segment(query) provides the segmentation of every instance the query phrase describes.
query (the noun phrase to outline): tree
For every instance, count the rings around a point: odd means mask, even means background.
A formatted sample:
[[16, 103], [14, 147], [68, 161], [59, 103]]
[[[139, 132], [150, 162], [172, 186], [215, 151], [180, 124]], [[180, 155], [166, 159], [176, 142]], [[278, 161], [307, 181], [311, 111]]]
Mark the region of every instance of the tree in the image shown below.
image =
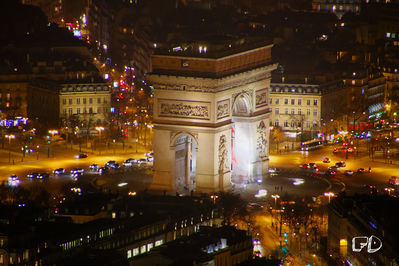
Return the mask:
[[275, 143], [276, 145], [276, 152], [280, 151], [279, 150], [279, 143], [280, 143], [286, 140], [286, 137], [284, 133], [281, 129], [280, 127], [273, 127], [273, 128], [270, 133], [271, 143]]
[[218, 209], [219, 207], [220, 212], [223, 216], [223, 223], [227, 225], [230, 225], [232, 220], [235, 218], [242, 219], [240, 220], [245, 220], [245, 218], [248, 214], [247, 207], [247, 202], [241, 198], [239, 194], [232, 193], [230, 192], [220, 192], [217, 203]]

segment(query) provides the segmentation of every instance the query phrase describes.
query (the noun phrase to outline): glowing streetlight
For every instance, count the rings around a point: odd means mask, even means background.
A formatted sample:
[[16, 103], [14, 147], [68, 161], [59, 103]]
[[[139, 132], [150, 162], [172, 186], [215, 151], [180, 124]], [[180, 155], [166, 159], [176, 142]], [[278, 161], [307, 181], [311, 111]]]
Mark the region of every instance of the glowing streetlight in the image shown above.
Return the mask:
[[97, 127], [95, 128], [99, 133], [99, 137], [101, 140], [101, 132], [104, 131], [104, 127]]
[[326, 192], [325, 191], [324, 196], [327, 196], [329, 200], [329, 204], [330, 202], [330, 198], [335, 196], [336, 195], [332, 192]]
[[15, 139], [17, 137], [14, 135], [5, 135], [6, 139], [7, 137], [10, 145], [11, 139]]
[[47, 132], [52, 135], [53, 138], [54, 136], [54, 135], [59, 133], [58, 130], [50, 130]]
[[215, 194], [210, 196], [213, 201], [214, 204], [216, 204], [216, 199], [219, 197]]
[[383, 189], [388, 192], [388, 195], [390, 195], [390, 193], [396, 189], [389, 187]]
[[276, 203], [278, 198], [280, 198], [280, 196], [276, 194], [275, 195], [271, 195], [272, 199], [273, 197], [275, 201], [275, 209], [276, 207]]

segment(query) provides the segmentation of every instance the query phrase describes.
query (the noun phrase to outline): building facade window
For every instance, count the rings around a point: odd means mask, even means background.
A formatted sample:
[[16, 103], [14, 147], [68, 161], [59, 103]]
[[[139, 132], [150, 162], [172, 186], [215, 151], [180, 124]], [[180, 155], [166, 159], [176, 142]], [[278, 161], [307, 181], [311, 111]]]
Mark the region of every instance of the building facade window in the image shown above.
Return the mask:
[[288, 99], [284, 99], [284, 104], [288, 104]]
[[80, 104], [80, 98], [77, 98], [76, 100], [76, 104]]
[[97, 113], [100, 114], [101, 114], [101, 108], [99, 106], [97, 109]]
[[83, 104], [86, 104], [86, 98], [83, 98]]
[[97, 103], [100, 104], [101, 102], [101, 98], [97, 98]]
[[307, 100], [307, 105], [310, 105], [310, 100]]
[[275, 100], [275, 104], [279, 104], [279, 98], [276, 98]]
[[316, 109], [314, 110], [313, 111], [313, 116], [317, 116], [317, 109]]
[[71, 115], [72, 115], [72, 108], [69, 108], [68, 110], [68, 114]]
[[89, 104], [93, 104], [93, 99], [91, 98], [89, 98]]
[[298, 105], [301, 105], [301, 99], [298, 99], [297, 103], [298, 101]]
[[307, 109], [307, 115], [309, 116], [311, 113], [310, 109]]
[[301, 109], [298, 109], [298, 115], [301, 115]]
[[306, 121], [306, 127], [309, 128], [310, 128], [310, 121]]
[[275, 122], [275, 126], [278, 127], [279, 125], [279, 121], [277, 119]]
[[293, 119], [291, 122], [291, 128], [295, 128], [295, 121]]
[[77, 114], [80, 114], [80, 108], [77, 108]]
[[275, 108], [275, 114], [278, 115], [279, 113], [279, 108]]
[[295, 109], [291, 109], [291, 114], [294, 115], [295, 113]]
[[62, 99], [64, 100], [62, 101], [65, 106], [67, 101], [65, 100], [67, 99]]
[[284, 122], [284, 127], [288, 127], [288, 121], [286, 119]]
[[314, 102], [314, 106], [317, 106], [317, 100], [312, 101]]
[[67, 113], [67, 111], [64, 107], [63, 112], [64, 117]]
[[295, 105], [295, 99], [291, 99], [291, 105]]
[[[273, 99], [271, 97], [269, 100], [269, 104], [272, 104], [273, 103]], [[99, 97], [98, 99], [99, 100], [98, 103], [101, 103], [101, 100], [100, 99]]]
[[89, 109], [89, 113], [92, 114], [93, 112], [93, 108], [91, 106]]
[[68, 99], [70, 106], [72, 103], [72, 99]]
[[288, 108], [285, 108], [285, 114], [290, 114], [288, 112]]

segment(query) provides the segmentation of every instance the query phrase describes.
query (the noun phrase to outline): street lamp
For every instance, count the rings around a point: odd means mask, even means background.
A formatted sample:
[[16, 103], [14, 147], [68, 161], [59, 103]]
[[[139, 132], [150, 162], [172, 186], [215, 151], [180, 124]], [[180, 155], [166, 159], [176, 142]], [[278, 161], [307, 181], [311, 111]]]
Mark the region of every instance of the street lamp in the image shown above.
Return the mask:
[[[10, 145], [11, 139], [15, 139], [17, 137], [14, 135], [5, 135], [6, 139], [7, 137], [9, 142], [9, 147]], [[11, 161], [11, 150], [9, 150], [9, 164]]]
[[214, 204], [216, 204], [216, 199], [219, 197], [215, 194], [210, 196], [213, 201]]
[[280, 198], [280, 196], [276, 194], [275, 195], [271, 195], [272, 199], [273, 197], [275, 201], [275, 210], [276, 208], [276, 203], [278, 198]]
[[54, 135], [59, 133], [59, 131], [57, 130], [49, 130], [48, 133], [52, 135], [53, 138], [54, 136]]
[[390, 195], [391, 191], [394, 191], [396, 189], [389, 187], [383, 189], [388, 192], [388, 195]]
[[15, 139], [17, 137], [14, 135], [5, 135], [6, 138], [8, 138], [9, 144], [10, 146], [11, 139]]
[[336, 195], [332, 192], [326, 192], [325, 191], [324, 196], [327, 196], [329, 200], [329, 204], [330, 202], [330, 198], [335, 196]]
[[104, 131], [104, 127], [97, 127], [95, 128], [99, 133], [99, 137], [101, 140], [101, 132]]

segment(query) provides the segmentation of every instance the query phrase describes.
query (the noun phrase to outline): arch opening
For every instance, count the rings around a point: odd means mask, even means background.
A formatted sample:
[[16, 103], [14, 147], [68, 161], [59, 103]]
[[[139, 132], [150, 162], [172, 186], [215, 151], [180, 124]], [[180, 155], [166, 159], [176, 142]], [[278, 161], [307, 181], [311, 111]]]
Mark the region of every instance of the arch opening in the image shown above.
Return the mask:
[[196, 168], [197, 146], [195, 140], [191, 137], [186, 135], [182, 135], [176, 139], [175, 143], [175, 184], [176, 192], [180, 194], [187, 194], [195, 190], [196, 186]]

